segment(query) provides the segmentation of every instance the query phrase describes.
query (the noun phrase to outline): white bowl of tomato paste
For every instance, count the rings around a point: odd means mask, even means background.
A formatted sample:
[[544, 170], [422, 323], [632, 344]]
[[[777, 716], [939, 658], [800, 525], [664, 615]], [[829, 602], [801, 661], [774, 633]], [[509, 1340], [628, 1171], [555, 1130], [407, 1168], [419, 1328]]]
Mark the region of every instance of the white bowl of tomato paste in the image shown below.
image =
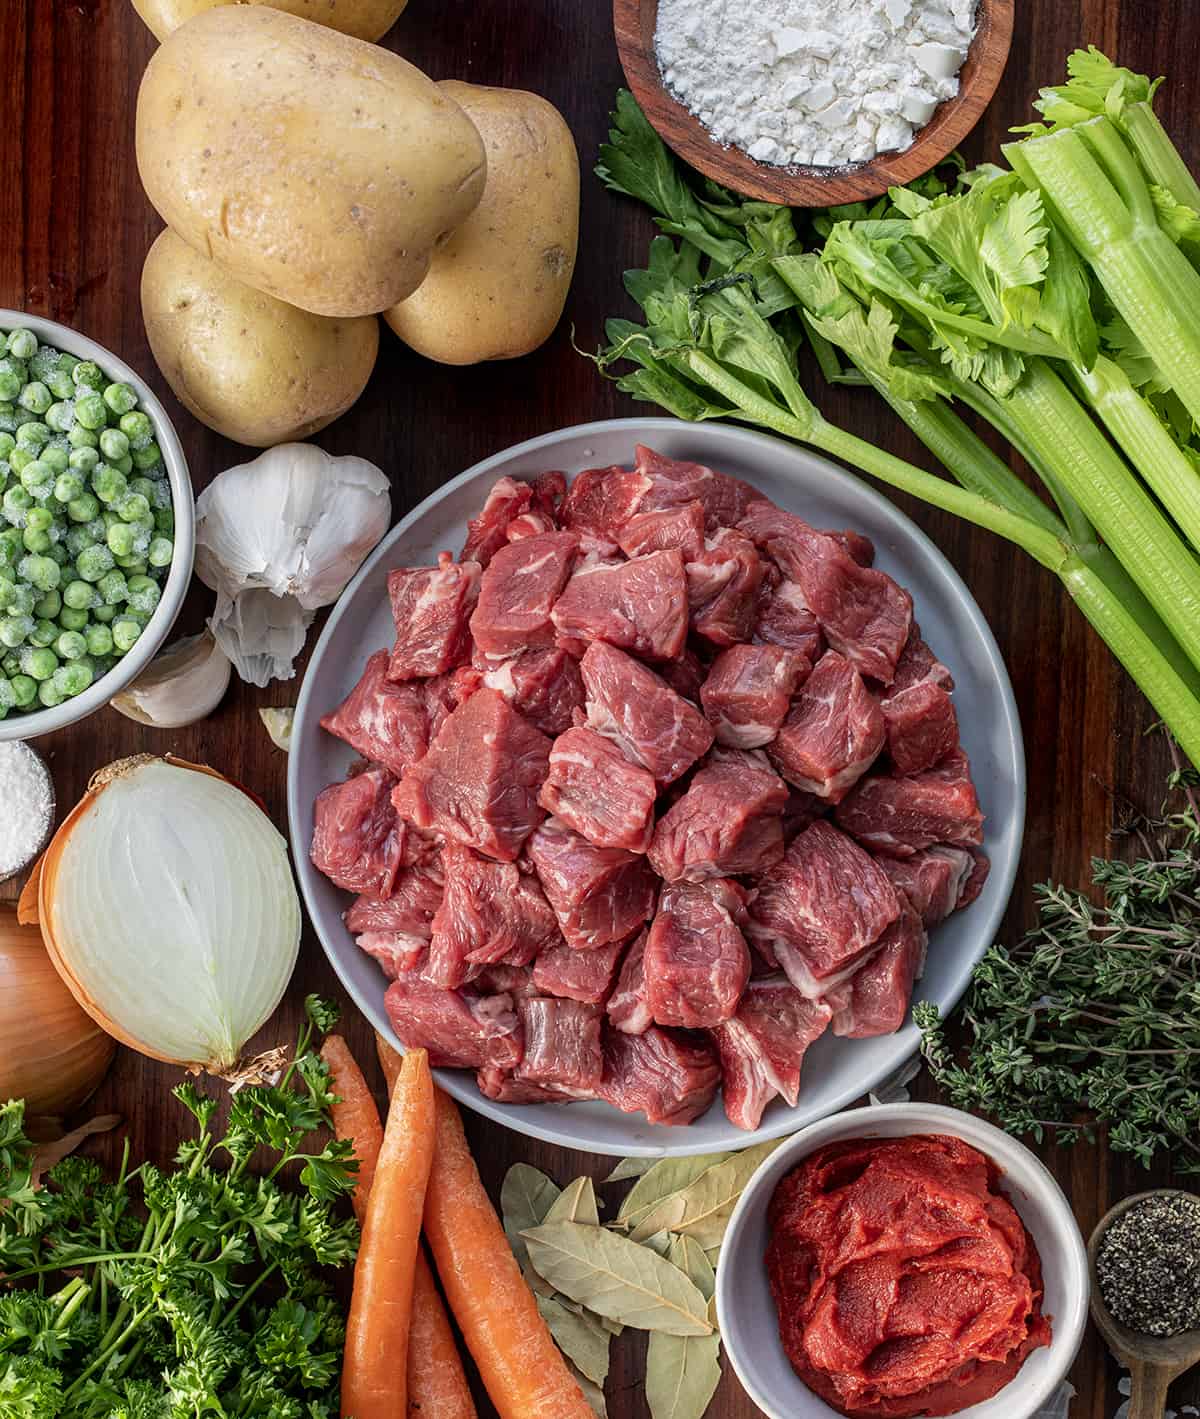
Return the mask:
[[717, 1306], [724, 1346], [747, 1394], [772, 1419], [825, 1419], [957, 1414], [963, 1419], [1030, 1419], [1052, 1394], [1073, 1363], [1087, 1320], [1089, 1283], [1084, 1243], [1069, 1204], [1049, 1170], [1021, 1143], [980, 1119], [951, 1108], [914, 1102], [849, 1110], [808, 1127], [779, 1147], [754, 1174], [729, 1222], [718, 1271]]

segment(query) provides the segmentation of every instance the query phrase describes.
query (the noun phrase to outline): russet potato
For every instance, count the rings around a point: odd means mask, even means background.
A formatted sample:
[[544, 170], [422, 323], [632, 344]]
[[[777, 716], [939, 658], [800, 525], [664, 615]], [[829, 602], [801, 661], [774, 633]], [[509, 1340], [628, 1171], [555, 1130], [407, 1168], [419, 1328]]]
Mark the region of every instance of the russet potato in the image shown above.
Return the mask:
[[[265, 4], [369, 42], [377, 41], [388, 31], [405, 8], [407, 0], [249, 0], [249, 3]], [[160, 42], [174, 30], [200, 12], [221, 5], [248, 3], [247, 0], [133, 0], [134, 9]]]
[[167, 229], [154, 242], [144, 264], [141, 287], [143, 317], [153, 356], [174, 393], [195, 417], [218, 432], [242, 444], [258, 447], [305, 439], [346, 411], [357, 399], [372, 372], [378, 345], [377, 317], [324, 317], [303, 311], [238, 282]]
[[442, 363], [462, 365], [521, 356], [546, 341], [560, 319], [574, 270], [579, 227], [579, 165], [572, 135], [558, 111], [547, 100], [528, 92], [446, 81], [438, 87], [464, 111], [481, 134], [487, 153], [487, 182], [479, 204], [436, 251], [426, 278], [413, 294], [384, 312], [386, 320], [400, 338], [423, 355]]
[[146, 68], [137, 101], [136, 160], [147, 195], [164, 220], [184, 241], [245, 284], [317, 314], [343, 317], [377, 313], [409, 295], [423, 280], [436, 244], [474, 209], [484, 189], [487, 162], [481, 137], [456, 102], [417, 69], [386, 50], [263, 5], [229, 5], [203, 11], [167, 37]]

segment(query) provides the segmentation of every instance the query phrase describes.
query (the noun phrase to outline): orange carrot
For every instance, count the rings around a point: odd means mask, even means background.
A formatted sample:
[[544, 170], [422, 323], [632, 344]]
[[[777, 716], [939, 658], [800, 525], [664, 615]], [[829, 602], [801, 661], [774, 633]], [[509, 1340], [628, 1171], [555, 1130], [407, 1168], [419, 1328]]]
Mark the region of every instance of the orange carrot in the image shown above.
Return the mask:
[[509, 1246], [499, 1220], [483, 1186], [468, 1145], [457, 1108], [444, 1093], [435, 1090], [436, 1142], [425, 1206], [425, 1230], [449, 1304], [501, 1419], [594, 1419], [594, 1415], [553, 1340]]
[[407, 1360], [414, 1284], [424, 1200], [431, 1167], [435, 1137], [434, 1090], [425, 1050], [412, 1050], [405, 1057], [391, 1100], [385, 1133], [371, 1192], [356, 1266], [344, 1357], [341, 1394], [343, 1415], [359, 1419], [392, 1419], [407, 1412]]
[[431, 1270], [423, 1251], [419, 1249], [414, 1280], [413, 1309], [410, 1333], [408, 1371], [408, 1419], [477, 1419], [477, 1412], [470, 1391], [452, 1328]]
[[383, 1139], [383, 1132], [377, 1107], [362, 1072], [343, 1038], [335, 1033], [326, 1037], [320, 1053], [330, 1070], [334, 1091], [341, 1100], [332, 1106], [331, 1112], [337, 1138], [351, 1141], [359, 1163], [357, 1182], [351, 1199], [358, 1222], [364, 1222], [371, 1188]]
[[375, 1037], [376, 1041], [377, 1057], [387, 1084], [389, 1096], [394, 1088], [395, 1081], [399, 1074], [404, 1056], [382, 1037], [377, 1031]]

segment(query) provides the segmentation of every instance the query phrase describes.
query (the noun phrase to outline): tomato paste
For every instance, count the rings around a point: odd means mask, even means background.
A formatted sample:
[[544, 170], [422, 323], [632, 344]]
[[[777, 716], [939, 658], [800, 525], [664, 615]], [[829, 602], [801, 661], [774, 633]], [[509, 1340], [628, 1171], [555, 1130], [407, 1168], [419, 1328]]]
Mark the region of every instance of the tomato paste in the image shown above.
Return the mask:
[[1052, 1327], [1042, 1312], [1042, 1279], [1039, 1255], [1017, 1212], [999, 1190], [999, 1170], [987, 1157], [958, 1138], [940, 1135], [848, 1140], [823, 1147], [786, 1175], [771, 1200], [766, 1260], [785, 1351], [805, 1385], [846, 1416], [946, 1416], [993, 1396], [1012, 1379], [1032, 1350], [1049, 1343]]

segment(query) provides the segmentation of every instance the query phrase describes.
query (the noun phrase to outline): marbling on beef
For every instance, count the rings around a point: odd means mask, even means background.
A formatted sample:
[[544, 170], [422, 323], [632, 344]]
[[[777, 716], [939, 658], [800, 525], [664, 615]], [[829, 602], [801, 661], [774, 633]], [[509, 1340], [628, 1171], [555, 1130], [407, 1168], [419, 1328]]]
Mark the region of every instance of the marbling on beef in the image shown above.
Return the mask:
[[321, 722], [367, 760], [315, 802], [312, 861], [336, 883], [357, 894], [345, 924], [390, 980], [385, 1004], [401, 1042], [428, 1047], [436, 1065], [473, 1069], [483, 1095], [519, 1105], [596, 1098], [660, 1124], [685, 1124], [709, 1108], [723, 1073], [725, 1112], [738, 1127], [755, 1129], [773, 1097], [795, 1105], [805, 1050], [825, 1031], [854, 1038], [900, 1029], [923, 962], [927, 930], [976, 898], [987, 877], [981, 812], [958, 736], [950, 673], [921, 637], [907, 592], [876, 568], [871, 541], [853, 530], [821, 531], [718, 470], [637, 448], [636, 467], [600, 469], [494, 483], [458, 559], [389, 574], [397, 643], [370, 657], [355, 690]]

